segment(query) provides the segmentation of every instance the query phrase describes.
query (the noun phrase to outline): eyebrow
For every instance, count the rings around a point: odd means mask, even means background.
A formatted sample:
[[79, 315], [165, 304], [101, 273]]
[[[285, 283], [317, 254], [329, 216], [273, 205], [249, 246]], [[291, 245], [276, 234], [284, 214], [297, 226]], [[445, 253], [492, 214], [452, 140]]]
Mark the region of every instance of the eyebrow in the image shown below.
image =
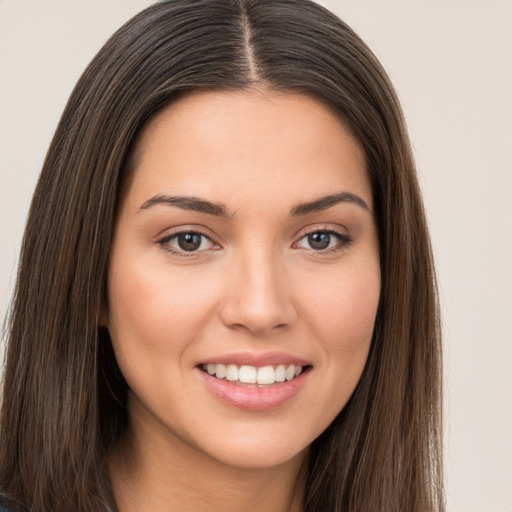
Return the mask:
[[[199, 212], [219, 217], [230, 217], [228, 210], [222, 203], [215, 203], [192, 196], [180, 196], [156, 195], [148, 200], [139, 208], [139, 212], [147, 209], [155, 205], [161, 204], [179, 207], [181, 209]], [[339, 193], [325, 196], [310, 202], [300, 203], [294, 206], [291, 210], [291, 216], [300, 216], [315, 212], [319, 212], [327, 209], [339, 203], [349, 203], [354, 204], [370, 212], [370, 209], [365, 201], [357, 195], [347, 192], [341, 192]]]
[[227, 209], [224, 205], [215, 203], [191, 196], [179, 196], [157, 195], [146, 201], [139, 209], [140, 212], [158, 204], [164, 204], [178, 207], [182, 209], [204, 213], [220, 217], [228, 217], [230, 216]]
[[328, 195], [310, 202], [302, 203], [296, 205], [292, 208], [291, 213], [292, 216], [298, 216], [325, 210], [339, 203], [349, 203], [354, 204], [368, 211], [370, 211], [368, 204], [360, 197], [354, 194], [347, 192], [341, 192], [336, 194]]

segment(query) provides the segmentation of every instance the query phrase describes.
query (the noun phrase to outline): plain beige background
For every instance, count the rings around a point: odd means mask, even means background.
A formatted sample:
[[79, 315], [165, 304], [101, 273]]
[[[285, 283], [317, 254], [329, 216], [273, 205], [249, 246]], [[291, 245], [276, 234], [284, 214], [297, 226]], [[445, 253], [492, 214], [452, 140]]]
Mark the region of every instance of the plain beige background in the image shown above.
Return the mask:
[[[439, 275], [444, 324], [446, 363], [446, 466], [448, 512], [512, 512], [512, 100], [512, 0], [327, 0], [321, 1], [353, 26], [381, 59], [397, 88], [408, 120], [428, 212]], [[68, 95], [85, 66], [106, 39], [121, 23], [149, 4], [150, 0], [0, 0], [0, 314], [3, 319], [14, 280], [16, 260], [31, 195], [48, 145]]]

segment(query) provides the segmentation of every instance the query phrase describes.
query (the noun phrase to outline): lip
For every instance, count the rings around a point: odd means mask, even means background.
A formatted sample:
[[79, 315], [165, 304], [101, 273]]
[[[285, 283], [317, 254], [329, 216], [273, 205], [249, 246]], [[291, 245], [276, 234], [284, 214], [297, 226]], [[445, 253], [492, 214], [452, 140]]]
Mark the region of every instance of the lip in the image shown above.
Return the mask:
[[[242, 410], [251, 411], [264, 411], [274, 409], [283, 405], [294, 397], [300, 391], [307, 379], [311, 371], [311, 367], [308, 368], [292, 380], [273, 384], [265, 387], [247, 386], [238, 385], [224, 379], [218, 379], [212, 376], [196, 367], [195, 369], [199, 376], [203, 381], [210, 392], [219, 400], [225, 404]], [[237, 364], [231, 358], [230, 360], [233, 364]], [[216, 359], [214, 359], [221, 364], [225, 364]], [[283, 363], [273, 363], [276, 364], [285, 364]]]
[[311, 362], [283, 352], [275, 351], [260, 353], [247, 352], [234, 352], [230, 354], [224, 354], [206, 359], [199, 362], [197, 366], [204, 364], [234, 364], [238, 366], [246, 365], [260, 367], [272, 365], [275, 366], [282, 364], [287, 365], [306, 366], [311, 365]]

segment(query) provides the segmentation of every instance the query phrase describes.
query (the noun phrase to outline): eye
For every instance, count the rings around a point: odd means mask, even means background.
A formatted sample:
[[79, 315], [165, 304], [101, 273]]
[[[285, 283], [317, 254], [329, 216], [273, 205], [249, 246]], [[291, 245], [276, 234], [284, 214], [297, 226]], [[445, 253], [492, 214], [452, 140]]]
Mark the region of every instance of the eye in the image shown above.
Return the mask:
[[216, 244], [212, 240], [202, 233], [191, 231], [187, 231], [167, 236], [158, 242], [162, 246], [167, 250], [173, 253], [193, 253], [208, 250], [214, 248]]
[[340, 249], [353, 241], [349, 236], [332, 231], [325, 230], [323, 231], [314, 231], [304, 236], [297, 242], [296, 246], [301, 248], [310, 249], [316, 251], [324, 251]]

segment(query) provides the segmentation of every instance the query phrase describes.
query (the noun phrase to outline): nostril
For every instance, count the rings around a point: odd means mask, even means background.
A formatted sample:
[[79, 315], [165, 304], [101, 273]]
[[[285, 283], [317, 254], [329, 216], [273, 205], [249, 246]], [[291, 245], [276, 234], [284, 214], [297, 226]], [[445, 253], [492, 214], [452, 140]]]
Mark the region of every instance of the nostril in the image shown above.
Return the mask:
[[241, 330], [245, 330], [255, 335], [263, 335], [285, 330], [296, 321], [297, 315], [292, 305], [283, 300], [279, 302], [271, 301], [274, 303], [260, 301], [242, 300], [244, 298], [236, 300], [226, 301], [222, 307], [220, 315], [223, 323], [231, 329]]

